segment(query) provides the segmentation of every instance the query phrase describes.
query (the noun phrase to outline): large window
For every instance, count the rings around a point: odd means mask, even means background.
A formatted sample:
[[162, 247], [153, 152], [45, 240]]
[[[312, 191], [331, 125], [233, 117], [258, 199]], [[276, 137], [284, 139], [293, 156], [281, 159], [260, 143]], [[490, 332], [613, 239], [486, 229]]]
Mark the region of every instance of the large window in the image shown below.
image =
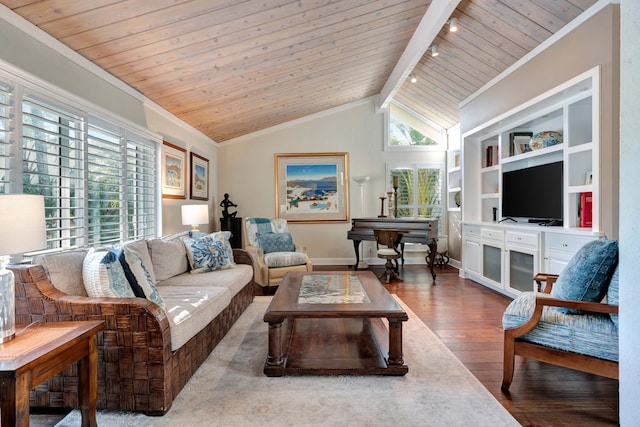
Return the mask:
[[0, 81], [0, 193], [19, 193], [40, 194], [44, 196], [48, 251], [119, 242], [132, 239], [157, 236], [159, 214], [157, 156], [158, 139], [94, 115], [85, 111], [18, 85], [12, 86]]
[[439, 234], [442, 230], [443, 198], [443, 173], [444, 165], [440, 164], [389, 164], [387, 168], [387, 180], [389, 188], [393, 186], [394, 177], [397, 177], [398, 185], [398, 217], [423, 218], [438, 218]]

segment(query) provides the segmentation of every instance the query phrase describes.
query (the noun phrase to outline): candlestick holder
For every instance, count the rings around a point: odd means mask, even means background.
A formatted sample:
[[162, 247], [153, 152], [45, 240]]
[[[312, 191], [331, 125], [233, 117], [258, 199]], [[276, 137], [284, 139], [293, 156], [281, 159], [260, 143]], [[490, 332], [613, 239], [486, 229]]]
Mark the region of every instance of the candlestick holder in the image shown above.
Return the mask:
[[383, 196], [380, 196], [379, 198], [381, 201], [381, 210], [380, 215], [377, 216], [381, 218], [387, 217], [384, 214], [384, 200], [387, 198]]
[[393, 193], [390, 191], [387, 192], [388, 198], [388, 207], [389, 217], [393, 217], [392, 201], [392, 197]]
[[398, 186], [395, 186], [394, 184], [394, 217], [398, 218], [398, 205], [397, 192]]

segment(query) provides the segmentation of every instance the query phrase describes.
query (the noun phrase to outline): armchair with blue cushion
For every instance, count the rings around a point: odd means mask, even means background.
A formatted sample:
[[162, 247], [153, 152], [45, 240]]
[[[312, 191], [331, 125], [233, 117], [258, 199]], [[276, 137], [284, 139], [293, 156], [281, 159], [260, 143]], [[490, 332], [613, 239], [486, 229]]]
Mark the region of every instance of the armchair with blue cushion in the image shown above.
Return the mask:
[[524, 292], [511, 302], [503, 314], [504, 342], [504, 368], [502, 390], [507, 392], [512, 382], [516, 355], [615, 379], [619, 376], [618, 363], [618, 241], [603, 238], [587, 243], [578, 251], [559, 275], [538, 274], [534, 279], [540, 288], [544, 281], [546, 286], [537, 292]]
[[306, 246], [295, 245], [289, 232], [286, 219], [278, 218], [274, 219], [255, 217], [244, 218], [245, 228], [244, 248], [251, 254], [254, 261], [255, 282], [263, 287], [278, 286], [286, 273], [290, 271], [313, 271], [313, 265], [306, 252]]

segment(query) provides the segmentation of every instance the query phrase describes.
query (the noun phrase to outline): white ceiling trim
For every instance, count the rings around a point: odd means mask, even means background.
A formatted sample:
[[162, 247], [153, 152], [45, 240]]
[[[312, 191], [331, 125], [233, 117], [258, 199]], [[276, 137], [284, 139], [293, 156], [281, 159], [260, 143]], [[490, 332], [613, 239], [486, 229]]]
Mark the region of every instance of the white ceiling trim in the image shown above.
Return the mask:
[[378, 96], [377, 108], [382, 109], [386, 107], [405, 81], [407, 77], [432, 43], [460, 2], [457, 0], [433, 0], [429, 6], [426, 12], [404, 51], [401, 57], [395, 66], [389, 78]]

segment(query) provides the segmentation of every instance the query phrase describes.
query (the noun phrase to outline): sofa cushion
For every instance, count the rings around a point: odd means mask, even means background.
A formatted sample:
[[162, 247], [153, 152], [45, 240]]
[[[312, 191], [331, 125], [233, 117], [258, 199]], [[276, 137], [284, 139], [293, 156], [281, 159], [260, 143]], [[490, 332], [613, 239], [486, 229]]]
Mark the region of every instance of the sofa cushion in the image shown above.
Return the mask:
[[100, 251], [90, 250], [84, 259], [83, 266], [83, 279], [87, 294], [91, 297], [136, 297], [127, 279], [123, 268], [119, 259], [119, 254], [117, 249], [106, 251]]
[[79, 249], [36, 256], [33, 261], [34, 264], [42, 265], [52, 284], [59, 290], [69, 295], [80, 296], [88, 296], [83, 281], [83, 261], [89, 249]]
[[186, 232], [163, 238], [152, 239], [147, 242], [152, 263], [152, 268], [155, 274], [155, 283], [159, 282], [188, 271], [189, 267], [185, 246], [180, 238], [188, 234]]
[[222, 232], [217, 232], [197, 238], [182, 237], [185, 246], [192, 274], [229, 268], [235, 266], [233, 259], [233, 251], [229, 243]]
[[[619, 305], [619, 268], [620, 267], [616, 266], [609, 285], [607, 293], [607, 303], [613, 305]], [[618, 326], [618, 314], [610, 314], [610, 317], [617, 328]]]
[[[587, 313], [580, 315], [567, 314], [556, 310], [552, 307], [544, 307], [541, 319], [537, 326], [519, 339], [548, 347], [614, 361], [618, 361], [618, 331], [608, 315], [596, 313]], [[520, 326], [531, 318], [535, 306], [536, 296], [535, 292], [523, 292], [514, 300], [507, 307], [503, 316], [503, 329], [510, 329]]]
[[263, 249], [264, 253], [281, 252], [293, 252], [295, 248], [292, 237], [289, 233], [275, 233], [271, 232], [267, 233], [262, 233], [258, 232], [256, 235], [258, 246]]
[[158, 293], [147, 267], [140, 256], [137, 251], [128, 246], [124, 246], [120, 253], [119, 259], [123, 267], [127, 279], [136, 297], [146, 298], [163, 308], [164, 302]]
[[253, 266], [244, 264], [238, 264], [233, 268], [192, 275], [188, 273], [172, 277], [162, 282], [159, 282], [157, 286], [160, 291], [163, 287], [172, 286], [197, 287], [212, 286], [230, 289], [232, 297], [236, 295], [244, 286], [252, 280], [253, 276]]
[[[165, 302], [164, 309], [170, 325], [171, 345], [172, 351], [177, 350], [199, 332], [231, 303], [231, 292], [227, 288], [208, 285], [202, 286], [192, 286], [186, 287], [179, 285], [167, 285], [163, 283], [158, 285], [159, 292]], [[182, 275], [183, 280], [190, 280], [194, 275]], [[204, 276], [212, 273], [207, 273], [199, 276]]]
[[266, 265], [270, 268], [285, 267], [298, 265], [302, 265], [307, 263], [307, 257], [305, 253], [299, 252], [275, 252], [273, 253], [269, 253], [264, 255], [264, 261]]
[[[603, 239], [587, 242], [572, 258], [559, 276], [551, 291], [551, 295], [560, 299], [596, 302], [601, 301], [605, 295], [610, 280], [618, 261], [618, 242], [614, 240]], [[577, 314], [580, 310], [560, 308], [559, 311]]]

